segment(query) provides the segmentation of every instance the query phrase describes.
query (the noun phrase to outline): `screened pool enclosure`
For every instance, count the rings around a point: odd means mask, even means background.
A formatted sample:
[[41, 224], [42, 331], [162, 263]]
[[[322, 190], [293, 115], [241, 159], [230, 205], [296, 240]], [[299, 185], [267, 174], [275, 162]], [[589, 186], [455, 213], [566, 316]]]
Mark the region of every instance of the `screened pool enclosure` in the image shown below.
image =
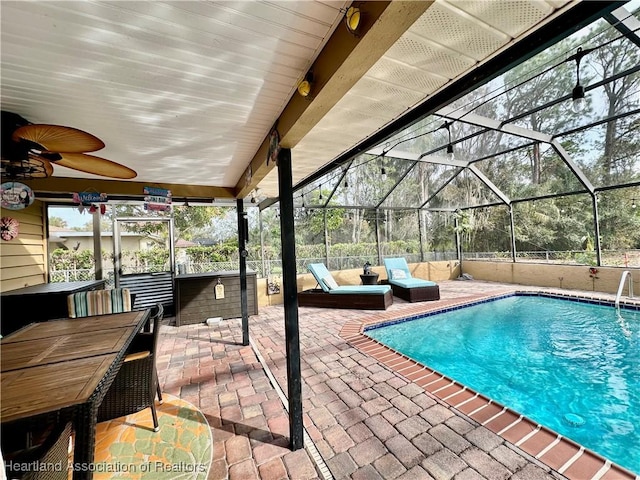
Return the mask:
[[[526, 261], [615, 266], [640, 266], [640, 50], [638, 2], [629, 2], [625, 7], [598, 20], [498, 76], [411, 123], [359, 155], [339, 157], [332, 164], [294, 186], [296, 253], [300, 274], [310, 261], [324, 261], [330, 269], [359, 268], [367, 261], [379, 265], [385, 257], [402, 255], [409, 261], [484, 259], [521, 262]], [[278, 202], [274, 199], [260, 202], [260, 239], [265, 263], [279, 255]]]

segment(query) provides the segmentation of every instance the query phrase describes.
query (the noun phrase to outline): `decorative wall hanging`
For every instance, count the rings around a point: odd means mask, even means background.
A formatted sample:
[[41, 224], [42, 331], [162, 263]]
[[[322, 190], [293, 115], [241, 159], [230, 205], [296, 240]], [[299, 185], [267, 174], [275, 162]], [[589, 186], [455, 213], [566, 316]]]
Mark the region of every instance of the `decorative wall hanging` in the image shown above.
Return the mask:
[[31, 205], [34, 200], [34, 194], [31, 188], [23, 183], [10, 181], [4, 183], [0, 186], [1, 206], [4, 208], [11, 210], [18, 210], [23, 209]]
[[101, 214], [106, 214], [106, 206], [105, 204], [108, 200], [108, 196], [106, 193], [102, 193], [85, 191], [86, 192], [81, 192], [73, 193], [73, 201], [77, 204], [79, 204], [78, 211], [83, 214], [86, 209], [89, 213], [93, 213], [99, 210]]
[[269, 134], [269, 146], [267, 158], [266, 162], [267, 166], [270, 163], [276, 164], [280, 147], [280, 139], [278, 130], [274, 127]]
[[19, 222], [15, 219], [11, 217], [2, 217], [0, 220], [0, 238], [5, 241], [9, 241], [12, 240], [18, 236], [19, 228]]
[[166, 211], [171, 209], [172, 198], [172, 194], [170, 190], [155, 187], [145, 186], [142, 192], [146, 195], [144, 199], [144, 206], [145, 210], [160, 211]]

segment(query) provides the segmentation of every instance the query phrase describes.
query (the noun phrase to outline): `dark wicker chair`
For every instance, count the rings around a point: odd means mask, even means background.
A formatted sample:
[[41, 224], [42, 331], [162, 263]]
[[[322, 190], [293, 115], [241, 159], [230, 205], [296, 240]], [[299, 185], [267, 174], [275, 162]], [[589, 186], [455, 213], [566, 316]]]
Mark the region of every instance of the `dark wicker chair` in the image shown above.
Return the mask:
[[142, 332], [137, 335], [129, 349], [122, 365], [100, 406], [98, 412], [98, 422], [109, 420], [134, 413], [147, 408], [151, 408], [155, 432], [159, 430], [155, 404], [155, 396], [157, 392], [161, 401], [155, 362], [160, 325], [164, 312], [163, 304], [157, 304], [153, 309], [150, 316], [150, 322], [152, 330], [150, 333]]
[[[72, 423], [68, 421], [61, 421], [55, 425], [42, 444], [28, 449], [8, 454], [5, 459], [7, 479], [35, 480], [68, 480], [70, 455], [69, 446], [72, 430]], [[32, 470], [22, 471], [24, 467], [29, 466], [34, 467], [42, 464], [48, 468], [34, 468]], [[12, 470], [11, 465], [21, 465], [20, 470]]]

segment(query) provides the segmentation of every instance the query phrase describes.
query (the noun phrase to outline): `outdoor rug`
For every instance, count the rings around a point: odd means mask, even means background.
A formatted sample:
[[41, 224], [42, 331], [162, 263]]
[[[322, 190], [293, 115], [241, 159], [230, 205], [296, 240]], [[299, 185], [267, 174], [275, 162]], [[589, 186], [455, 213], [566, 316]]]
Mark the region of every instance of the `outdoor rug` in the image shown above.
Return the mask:
[[160, 432], [154, 432], [150, 409], [106, 422], [97, 424], [94, 475], [95, 480], [118, 479], [136, 480], [141, 479], [206, 480], [212, 460], [213, 440], [211, 430], [203, 413], [192, 404], [174, 396], [163, 393], [163, 404], [156, 403]]

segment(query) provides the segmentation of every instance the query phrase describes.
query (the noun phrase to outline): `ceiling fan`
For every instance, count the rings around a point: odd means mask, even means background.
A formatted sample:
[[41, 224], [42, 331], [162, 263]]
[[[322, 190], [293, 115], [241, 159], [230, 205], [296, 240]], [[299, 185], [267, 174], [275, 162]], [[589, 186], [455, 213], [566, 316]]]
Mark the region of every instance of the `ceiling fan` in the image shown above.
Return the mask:
[[15, 180], [50, 177], [54, 170], [53, 165], [59, 165], [87, 173], [120, 179], [131, 179], [136, 177], [137, 173], [128, 167], [104, 158], [86, 154], [104, 148], [105, 144], [98, 138], [81, 130], [65, 126], [41, 124], [33, 124], [17, 114], [2, 110], [1, 115], [1, 176]]

